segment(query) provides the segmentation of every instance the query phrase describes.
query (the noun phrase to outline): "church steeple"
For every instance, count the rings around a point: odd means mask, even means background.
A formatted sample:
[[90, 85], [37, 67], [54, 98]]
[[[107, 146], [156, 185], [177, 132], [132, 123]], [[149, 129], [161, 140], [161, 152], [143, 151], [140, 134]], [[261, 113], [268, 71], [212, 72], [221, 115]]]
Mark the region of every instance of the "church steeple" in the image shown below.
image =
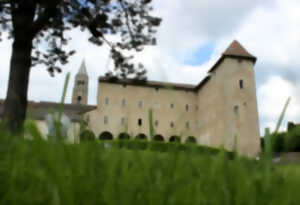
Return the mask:
[[73, 89], [72, 104], [78, 104], [87, 105], [88, 99], [88, 83], [89, 79], [86, 68], [85, 61], [86, 60], [83, 60], [78, 72], [75, 77], [75, 80]]

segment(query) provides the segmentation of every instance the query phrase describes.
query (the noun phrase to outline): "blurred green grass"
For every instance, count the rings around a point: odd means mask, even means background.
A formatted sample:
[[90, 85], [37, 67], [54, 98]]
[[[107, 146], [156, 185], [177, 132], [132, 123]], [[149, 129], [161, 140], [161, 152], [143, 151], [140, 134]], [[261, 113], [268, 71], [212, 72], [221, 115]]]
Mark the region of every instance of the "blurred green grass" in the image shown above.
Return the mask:
[[1, 133], [0, 138], [0, 204], [132, 204], [229, 204], [298, 204], [300, 197], [296, 188], [300, 186], [299, 173], [292, 167], [272, 167], [266, 170], [266, 160], [259, 161], [239, 156], [233, 157], [223, 150], [212, 152], [198, 151], [207, 149], [196, 145], [185, 145], [184, 150], [181, 144], [168, 144], [168, 148], [160, 149], [163, 143], [155, 142], [141, 142], [148, 144], [142, 150], [135, 140], [107, 142], [94, 141], [77, 144], [66, 144], [62, 142], [51, 142], [43, 140], [38, 136], [34, 136], [34, 140], [25, 140], [19, 137]]

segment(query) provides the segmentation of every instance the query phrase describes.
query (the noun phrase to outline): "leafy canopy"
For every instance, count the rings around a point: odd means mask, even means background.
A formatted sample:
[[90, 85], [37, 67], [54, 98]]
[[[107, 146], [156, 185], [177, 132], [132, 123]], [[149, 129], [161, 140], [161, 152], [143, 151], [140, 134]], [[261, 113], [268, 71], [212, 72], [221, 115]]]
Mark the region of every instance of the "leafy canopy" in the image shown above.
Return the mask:
[[[156, 40], [153, 35], [156, 33], [156, 27], [160, 25], [161, 19], [153, 16], [150, 14], [153, 9], [150, 4], [152, 0], [0, 0], [0, 39], [3, 32], [9, 32], [9, 38], [16, 40], [21, 40], [28, 42], [32, 42], [32, 66], [39, 64], [45, 65], [51, 75], [57, 72], [61, 72], [61, 65], [68, 63], [68, 57], [76, 53], [67, 49], [67, 44], [71, 39], [66, 36], [66, 32], [78, 27], [83, 31], [88, 30], [90, 35], [89, 40], [90, 42], [100, 46], [106, 43], [110, 48], [111, 56], [114, 61], [114, 65], [115, 73], [108, 73], [108, 75], [116, 75], [122, 78], [133, 77], [143, 79], [146, 72], [142, 64], [135, 65], [129, 62], [133, 56], [125, 56], [123, 51], [141, 51], [145, 45], [156, 45]], [[107, 40], [109, 35], [117, 35], [119, 40], [115, 41]]]

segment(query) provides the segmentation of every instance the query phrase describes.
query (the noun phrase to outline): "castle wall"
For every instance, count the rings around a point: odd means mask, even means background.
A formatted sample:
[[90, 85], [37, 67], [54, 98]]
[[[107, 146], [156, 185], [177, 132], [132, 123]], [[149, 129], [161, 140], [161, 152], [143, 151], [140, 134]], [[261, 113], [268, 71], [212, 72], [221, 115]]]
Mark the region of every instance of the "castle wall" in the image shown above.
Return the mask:
[[[104, 82], [100, 82], [98, 92], [98, 109], [88, 113], [90, 120], [90, 127], [98, 137], [103, 131], [109, 131], [116, 137], [122, 132], [127, 132], [133, 136], [135, 136], [140, 133], [150, 136], [149, 125], [149, 109], [152, 108], [153, 112], [153, 125], [155, 130], [155, 134], [159, 134], [163, 136], [166, 142], [172, 135], [179, 135], [183, 142], [187, 136], [196, 136], [197, 114], [197, 93], [192, 91], [178, 90], [170, 88], [159, 88], [159, 89], [141, 86], [136, 86], [128, 85], [125, 87], [119, 84], [113, 84]], [[108, 116], [108, 123], [104, 125], [104, 116]], [[126, 119], [126, 123], [122, 125], [121, 121], [122, 117]], [[142, 119], [142, 125], [138, 126], [138, 119]], [[125, 106], [121, 104], [124, 98], [126, 102]], [[142, 101], [142, 107], [139, 107], [139, 101]], [[158, 126], [154, 125], [156, 120], [158, 120]], [[110, 100], [106, 106], [106, 98]], [[174, 124], [173, 129], [171, 125], [172, 120]], [[175, 108], [170, 108], [172, 103]], [[188, 111], [186, 111], [186, 105], [188, 105]], [[189, 128], [187, 128], [187, 121], [189, 124]]]
[[[241, 60], [230, 58], [225, 58], [218, 67], [212, 74], [211, 78], [199, 91], [198, 97], [199, 109], [198, 117], [200, 124], [200, 136], [198, 140], [201, 144], [205, 144], [216, 147], [223, 146], [227, 149], [234, 150], [235, 140], [236, 139], [238, 151], [243, 154], [250, 155], [254, 155], [258, 153], [260, 148], [257, 105], [255, 84], [254, 77], [253, 62], [249, 60]], [[243, 89], [240, 88], [240, 80], [243, 80]]]

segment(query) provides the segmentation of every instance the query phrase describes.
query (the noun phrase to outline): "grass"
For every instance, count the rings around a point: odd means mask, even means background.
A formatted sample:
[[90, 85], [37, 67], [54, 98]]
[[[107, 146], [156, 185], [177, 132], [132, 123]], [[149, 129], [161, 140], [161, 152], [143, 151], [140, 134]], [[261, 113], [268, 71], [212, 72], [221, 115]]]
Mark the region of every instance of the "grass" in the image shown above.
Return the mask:
[[0, 135], [0, 204], [118, 204], [220, 204], [224, 205], [243, 204], [297, 204], [300, 199], [297, 189], [300, 185], [299, 172], [292, 172], [293, 168], [273, 167], [269, 170], [264, 162], [241, 157], [229, 158], [223, 150], [216, 154], [196, 152], [195, 145], [188, 145], [183, 151], [178, 144], [170, 144], [173, 148], [163, 152], [152, 149], [134, 149], [127, 146], [118, 146], [123, 143], [117, 141], [108, 149], [104, 142], [97, 141], [78, 144], [67, 144], [60, 142], [53, 142], [45, 141], [37, 137], [31, 141], [6, 135]]

